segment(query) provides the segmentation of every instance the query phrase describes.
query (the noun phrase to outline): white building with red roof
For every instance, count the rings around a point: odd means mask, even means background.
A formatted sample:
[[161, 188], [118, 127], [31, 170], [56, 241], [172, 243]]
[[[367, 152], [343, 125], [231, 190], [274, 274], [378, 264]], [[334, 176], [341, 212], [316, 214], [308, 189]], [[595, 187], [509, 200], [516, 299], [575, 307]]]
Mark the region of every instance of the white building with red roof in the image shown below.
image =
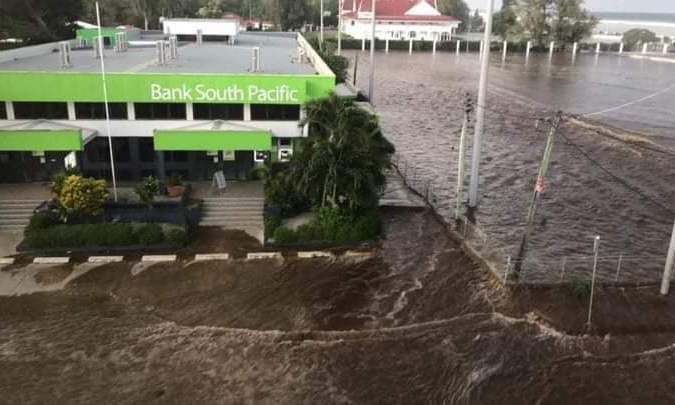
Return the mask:
[[[386, 39], [397, 40], [450, 40], [462, 21], [453, 17], [442, 15], [437, 8], [436, 0], [376, 0], [376, 38], [382, 40]], [[343, 0], [342, 17], [342, 32], [358, 39], [371, 38], [372, 28], [372, 20], [373, 0]]]

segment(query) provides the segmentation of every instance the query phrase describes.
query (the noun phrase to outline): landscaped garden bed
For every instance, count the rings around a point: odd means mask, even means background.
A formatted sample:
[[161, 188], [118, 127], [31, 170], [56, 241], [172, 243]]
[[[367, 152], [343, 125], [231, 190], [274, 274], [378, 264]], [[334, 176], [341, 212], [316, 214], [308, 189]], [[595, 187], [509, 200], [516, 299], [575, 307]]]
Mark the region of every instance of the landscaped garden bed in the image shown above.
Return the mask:
[[42, 253], [66, 251], [77, 252], [93, 252], [123, 250], [128, 251], [169, 250], [182, 248], [189, 243], [191, 227], [198, 225], [201, 214], [200, 203], [189, 200], [185, 194], [171, 198], [161, 194], [163, 186], [158, 180], [151, 177], [144, 179], [133, 193], [118, 195], [118, 201], [112, 201], [104, 181], [80, 176], [77, 172], [58, 174], [54, 180], [52, 190], [57, 197], [40, 206], [33, 215], [24, 232], [24, 240], [16, 249], [23, 253]]
[[[382, 135], [377, 117], [358, 107], [353, 101], [333, 95], [327, 99], [310, 102], [305, 105], [305, 117], [301, 125], [309, 125], [309, 137], [300, 139], [289, 163], [268, 163], [264, 169], [266, 205], [265, 214], [265, 235], [266, 245], [289, 247], [321, 247], [354, 246], [379, 240], [382, 230], [378, 202], [386, 181], [385, 171], [390, 168], [394, 147]], [[292, 227], [283, 223], [300, 214], [304, 216], [305, 222]]]

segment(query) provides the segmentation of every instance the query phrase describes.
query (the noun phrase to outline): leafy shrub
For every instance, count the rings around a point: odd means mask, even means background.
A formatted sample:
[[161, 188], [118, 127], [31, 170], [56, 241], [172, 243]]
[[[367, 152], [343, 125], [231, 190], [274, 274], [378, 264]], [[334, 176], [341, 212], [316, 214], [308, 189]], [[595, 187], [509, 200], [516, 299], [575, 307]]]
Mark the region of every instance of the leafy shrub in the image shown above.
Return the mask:
[[309, 223], [301, 225], [297, 227], [296, 232], [298, 239], [304, 241], [317, 241], [323, 239], [323, 232], [321, 228], [314, 222]]
[[29, 233], [34, 232], [51, 227], [60, 223], [59, 217], [57, 213], [52, 211], [40, 211], [33, 214], [30, 219], [29, 223], [25, 229], [23, 233]]
[[143, 178], [141, 183], [135, 188], [135, 191], [138, 196], [140, 201], [151, 208], [153, 203], [155, 196], [159, 195], [160, 189], [160, 183], [158, 179], [152, 176], [147, 177]]
[[277, 243], [294, 243], [298, 242], [298, 235], [291, 229], [283, 227], [278, 227], [274, 234], [274, 238]]
[[137, 244], [138, 240], [131, 224], [91, 224], [69, 225], [64, 224], [41, 229], [31, 229], [26, 231], [25, 240], [30, 247], [38, 249], [59, 248], [74, 248], [87, 246], [92, 247], [108, 247], [129, 246]]
[[75, 167], [67, 167], [65, 170], [61, 171], [54, 176], [51, 187], [51, 191], [56, 195], [59, 196], [64, 184], [67, 177], [72, 176], [81, 176], [81, 173], [79, 169]]
[[64, 212], [65, 216], [69, 218], [74, 216], [85, 217], [94, 217], [103, 214], [103, 205], [109, 197], [109, 193], [106, 187], [105, 180], [98, 180], [75, 175], [72, 175], [65, 178], [62, 187], [58, 196], [58, 201]]
[[175, 228], [169, 230], [166, 235], [166, 241], [171, 244], [177, 246], [181, 247], [187, 245], [187, 237], [186, 232], [182, 229]]
[[276, 230], [281, 224], [281, 218], [275, 215], [264, 214], [264, 232], [266, 236], [273, 236]]
[[584, 304], [588, 302], [590, 298], [591, 288], [589, 283], [585, 281], [577, 279], [573, 279], [564, 283], [563, 286], [579, 303]]
[[377, 210], [368, 211], [359, 215], [356, 215], [348, 210], [331, 208], [324, 207], [320, 210], [317, 219], [317, 225], [322, 231], [323, 239], [334, 241], [359, 241], [373, 239], [377, 238], [382, 232], [382, 223]]
[[137, 229], [138, 240], [140, 244], [144, 246], [148, 246], [162, 243], [164, 240], [164, 234], [160, 225], [156, 224], [146, 224]]

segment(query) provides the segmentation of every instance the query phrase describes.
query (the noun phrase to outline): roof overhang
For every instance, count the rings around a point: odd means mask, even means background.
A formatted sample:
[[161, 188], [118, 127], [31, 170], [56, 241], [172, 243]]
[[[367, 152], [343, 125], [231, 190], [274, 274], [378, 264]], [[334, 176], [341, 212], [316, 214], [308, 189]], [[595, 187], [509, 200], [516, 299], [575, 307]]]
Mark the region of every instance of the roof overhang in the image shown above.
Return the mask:
[[45, 120], [38, 120], [23, 123], [0, 127], [0, 151], [22, 151], [26, 152], [33, 151], [38, 151], [42, 152], [47, 151], [82, 151], [87, 143], [97, 136], [96, 130], [57, 123]]
[[154, 130], [154, 149], [158, 151], [209, 151], [226, 150], [233, 151], [272, 150], [272, 131], [254, 128], [218, 120], [207, 123], [169, 130]]

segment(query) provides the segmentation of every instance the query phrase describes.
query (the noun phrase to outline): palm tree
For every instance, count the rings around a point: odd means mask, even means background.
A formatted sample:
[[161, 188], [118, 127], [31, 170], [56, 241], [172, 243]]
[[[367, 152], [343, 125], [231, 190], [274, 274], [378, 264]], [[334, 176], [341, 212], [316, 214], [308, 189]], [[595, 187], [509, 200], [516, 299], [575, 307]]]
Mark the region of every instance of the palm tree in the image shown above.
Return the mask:
[[375, 207], [386, 182], [386, 172], [391, 166], [391, 157], [395, 150], [393, 145], [382, 135], [377, 117], [356, 105], [353, 100], [339, 97], [333, 94], [329, 98], [308, 102], [304, 107], [306, 114], [300, 125], [309, 125], [309, 137], [302, 139], [291, 161], [291, 169], [289, 175], [300, 192], [310, 198], [314, 206], [335, 208], [344, 207], [354, 211]]

